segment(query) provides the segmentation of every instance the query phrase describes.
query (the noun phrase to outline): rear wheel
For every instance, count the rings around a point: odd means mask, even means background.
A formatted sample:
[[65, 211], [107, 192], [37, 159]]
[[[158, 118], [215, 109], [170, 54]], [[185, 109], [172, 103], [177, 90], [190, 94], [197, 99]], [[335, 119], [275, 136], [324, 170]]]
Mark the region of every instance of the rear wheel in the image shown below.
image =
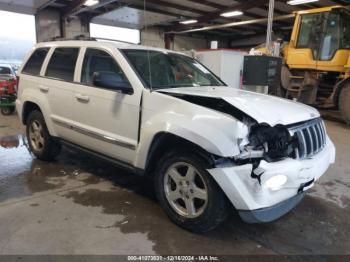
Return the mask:
[[60, 152], [61, 147], [60, 144], [53, 140], [49, 133], [43, 116], [40, 111], [34, 110], [36, 111], [32, 111], [28, 117], [26, 125], [26, 133], [28, 141], [29, 147], [32, 152], [37, 158], [45, 161], [49, 161], [54, 159]]
[[339, 98], [339, 108], [343, 118], [348, 125], [350, 125], [350, 84], [347, 84], [341, 91]]
[[15, 107], [13, 106], [5, 106], [7, 107], [2, 107], [1, 109], [1, 113], [6, 116], [13, 114], [15, 110]]
[[158, 200], [170, 219], [180, 226], [194, 232], [201, 233], [209, 231], [217, 227], [227, 217], [227, 201], [225, 195], [210, 175], [206, 170], [207, 164], [205, 160], [195, 154], [181, 151], [173, 151], [161, 159], [156, 175], [155, 184]]

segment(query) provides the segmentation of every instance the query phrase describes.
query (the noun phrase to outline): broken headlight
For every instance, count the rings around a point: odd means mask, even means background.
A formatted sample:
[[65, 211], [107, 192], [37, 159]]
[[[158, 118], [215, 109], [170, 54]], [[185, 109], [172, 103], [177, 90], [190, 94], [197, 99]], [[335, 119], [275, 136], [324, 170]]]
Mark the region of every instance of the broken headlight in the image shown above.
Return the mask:
[[277, 161], [289, 156], [293, 153], [293, 139], [286, 127], [282, 125], [278, 125], [271, 127], [267, 124], [260, 124], [251, 127], [249, 138], [249, 145], [254, 151], [258, 151], [263, 152], [263, 158], [270, 162]]

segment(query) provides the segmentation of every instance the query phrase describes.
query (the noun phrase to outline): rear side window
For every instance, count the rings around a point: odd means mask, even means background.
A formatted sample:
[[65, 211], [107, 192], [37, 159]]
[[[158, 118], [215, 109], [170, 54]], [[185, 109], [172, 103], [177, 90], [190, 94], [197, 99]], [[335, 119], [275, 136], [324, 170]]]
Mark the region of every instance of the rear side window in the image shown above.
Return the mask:
[[24, 73], [32, 75], [39, 75], [43, 63], [49, 50], [49, 48], [40, 48], [36, 50], [35, 50], [24, 67], [25, 68], [21, 71]]
[[47, 67], [46, 76], [53, 78], [62, 80], [67, 81], [73, 81], [74, 77], [74, 73], [78, 55], [79, 53], [79, 48], [56, 48], [53, 54]]

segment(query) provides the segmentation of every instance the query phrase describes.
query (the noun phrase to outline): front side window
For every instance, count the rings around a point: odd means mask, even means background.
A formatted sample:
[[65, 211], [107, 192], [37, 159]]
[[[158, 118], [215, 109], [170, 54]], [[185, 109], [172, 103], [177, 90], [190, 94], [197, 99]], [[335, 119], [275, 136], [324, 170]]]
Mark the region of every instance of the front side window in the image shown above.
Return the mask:
[[74, 79], [74, 73], [78, 55], [79, 53], [79, 48], [56, 48], [53, 53], [49, 63], [47, 67], [46, 76], [57, 79], [67, 81], [73, 81]]
[[81, 83], [88, 85], [93, 86], [93, 78], [95, 74], [103, 72], [117, 74], [120, 78], [126, 82], [128, 81], [125, 75], [118, 64], [116, 62], [114, 58], [106, 52], [101, 50], [88, 48], [86, 51], [83, 64], [81, 78]]
[[157, 51], [124, 49], [122, 51], [147, 86], [148, 87], [154, 89], [201, 86], [223, 86], [226, 85], [201, 64], [195, 60], [184, 55]]
[[39, 75], [43, 63], [49, 50], [49, 48], [40, 48], [36, 50], [35, 50], [24, 67], [22, 71], [24, 73], [32, 75]]

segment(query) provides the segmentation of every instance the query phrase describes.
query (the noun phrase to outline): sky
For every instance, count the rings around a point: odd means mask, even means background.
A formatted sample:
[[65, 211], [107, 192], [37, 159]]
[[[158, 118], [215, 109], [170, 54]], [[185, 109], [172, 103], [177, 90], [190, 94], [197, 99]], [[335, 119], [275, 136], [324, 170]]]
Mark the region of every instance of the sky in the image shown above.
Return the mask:
[[[5, 62], [12, 63], [12, 61], [19, 63], [36, 42], [36, 38], [35, 19], [33, 15], [27, 15], [4, 11], [0, 11], [0, 63]], [[138, 44], [140, 41], [140, 34], [139, 30], [108, 26], [90, 23], [91, 37], [99, 37], [130, 42]]]
[[90, 24], [90, 33], [91, 37], [97, 37], [104, 38], [129, 42], [137, 44], [140, 43], [140, 31], [135, 29], [130, 29], [111, 26], [102, 25], [91, 23]]
[[14, 13], [12, 12], [0, 11], [0, 41], [3, 37], [29, 41], [36, 42], [35, 19], [33, 15], [29, 15]]
[[23, 58], [29, 51], [36, 42], [35, 19], [33, 15], [27, 15], [4, 11], [0, 11], [0, 63], [20, 64]]

